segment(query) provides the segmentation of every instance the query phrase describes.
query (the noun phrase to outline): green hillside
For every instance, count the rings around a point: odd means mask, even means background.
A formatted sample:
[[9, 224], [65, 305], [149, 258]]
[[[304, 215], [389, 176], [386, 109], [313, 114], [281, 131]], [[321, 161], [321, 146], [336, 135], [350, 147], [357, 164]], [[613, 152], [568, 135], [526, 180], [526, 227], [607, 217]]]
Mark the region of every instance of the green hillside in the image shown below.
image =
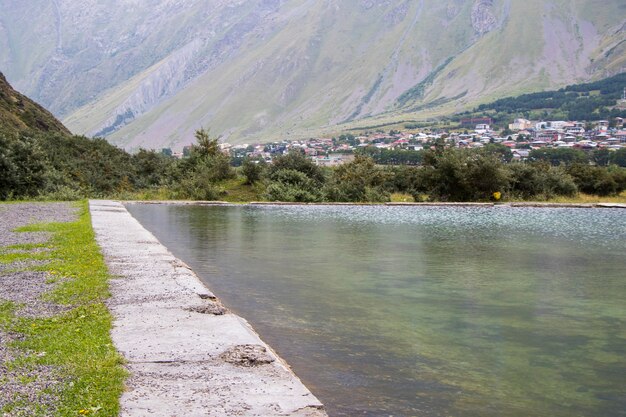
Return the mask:
[[572, 85], [558, 90], [547, 91], [500, 99], [490, 103], [480, 105], [471, 112], [461, 113], [463, 117], [487, 115], [497, 123], [510, 123], [514, 117], [523, 117], [531, 119], [575, 120], [584, 121], [612, 120], [616, 117], [626, 118], [626, 105], [617, 106], [618, 102], [622, 99], [626, 85], [626, 72], [596, 82]]
[[0, 130], [7, 132], [18, 133], [24, 131], [30, 131], [69, 134], [69, 130], [48, 111], [33, 101], [17, 92], [11, 87], [2, 73], [0, 73]]

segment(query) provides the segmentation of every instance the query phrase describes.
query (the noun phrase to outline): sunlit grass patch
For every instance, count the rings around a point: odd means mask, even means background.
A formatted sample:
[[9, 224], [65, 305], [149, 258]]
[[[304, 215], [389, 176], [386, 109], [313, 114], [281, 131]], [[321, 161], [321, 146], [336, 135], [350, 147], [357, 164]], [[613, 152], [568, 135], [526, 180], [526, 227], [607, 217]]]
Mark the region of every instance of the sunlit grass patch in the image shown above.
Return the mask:
[[237, 178], [224, 181], [220, 184], [224, 187], [225, 193], [223, 200], [228, 202], [239, 203], [256, 201], [260, 201], [264, 200], [265, 186], [261, 183], [259, 183], [252, 185], [245, 183], [245, 179], [241, 178]]
[[408, 194], [398, 193], [392, 193], [390, 197], [390, 201], [396, 203], [408, 203], [415, 202], [414, 197]]
[[613, 203], [626, 204], [626, 191], [616, 196], [605, 196], [601, 197], [594, 195], [592, 195], [581, 193], [574, 197], [555, 197], [549, 200], [549, 202], [562, 203], [587, 203], [591, 204], [596, 203]]

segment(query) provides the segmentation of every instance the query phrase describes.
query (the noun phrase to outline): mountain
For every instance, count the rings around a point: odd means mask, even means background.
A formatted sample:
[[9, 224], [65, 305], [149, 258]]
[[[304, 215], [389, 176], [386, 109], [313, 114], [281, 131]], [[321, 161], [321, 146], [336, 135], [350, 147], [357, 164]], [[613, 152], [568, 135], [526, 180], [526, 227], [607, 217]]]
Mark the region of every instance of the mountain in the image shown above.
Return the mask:
[[4, 75], [0, 72], [0, 131], [15, 133], [23, 131], [37, 131], [63, 133], [69, 135], [70, 131], [48, 111], [33, 101], [14, 90], [7, 81]]
[[107, 136], [109, 140], [126, 148], [171, 146], [179, 148], [191, 141], [193, 131], [203, 125], [232, 143], [318, 135], [353, 127], [420, 119], [462, 111], [499, 98], [595, 80], [622, 72], [626, 62], [626, 3], [621, 0], [188, 0], [0, 0], [0, 66], [14, 84], [52, 110], [76, 133]]

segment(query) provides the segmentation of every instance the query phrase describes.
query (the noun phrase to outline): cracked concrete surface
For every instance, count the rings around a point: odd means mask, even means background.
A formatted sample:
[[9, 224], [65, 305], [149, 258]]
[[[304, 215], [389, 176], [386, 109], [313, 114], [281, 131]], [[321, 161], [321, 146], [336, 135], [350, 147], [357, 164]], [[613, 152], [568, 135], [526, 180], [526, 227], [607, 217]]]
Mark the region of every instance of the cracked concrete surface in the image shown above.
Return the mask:
[[[219, 301], [184, 263], [177, 259], [131, 216], [121, 203], [109, 201], [90, 201], [93, 228], [111, 273], [120, 277], [111, 281], [112, 297], [108, 305], [115, 318], [112, 334], [115, 345], [128, 362], [127, 366], [131, 374], [121, 400], [122, 416], [134, 417], [145, 416], [273, 416], [315, 417], [327, 416], [322, 405], [273, 351], [260, 338], [245, 320], [227, 311], [222, 314], [207, 314]], [[232, 361], [232, 352], [243, 347], [245, 351], [260, 352], [268, 356], [247, 366], [240, 366]]]

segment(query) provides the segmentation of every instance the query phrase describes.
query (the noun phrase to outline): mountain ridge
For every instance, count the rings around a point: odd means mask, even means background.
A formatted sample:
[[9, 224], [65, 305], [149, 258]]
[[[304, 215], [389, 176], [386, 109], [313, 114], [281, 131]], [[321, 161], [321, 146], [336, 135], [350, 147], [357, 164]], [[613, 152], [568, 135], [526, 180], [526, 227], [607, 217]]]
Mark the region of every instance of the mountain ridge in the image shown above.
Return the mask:
[[[110, 141], [127, 148], [183, 147], [199, 126], [209, 127], [232, 143], [319, 135], [381, 120], [426, 118], [461, 111], [497, 98], [593, 80], [620, 72], [626, 61], [626, 5], [622, 1], [573, 0], [446, 0], [361, 0], [357, 1], [265, 0], [153, 0], [150, 5], [130, 0], [88, 0], [78, 5], [66, 0], [56, 0], [58, 17], [50, 7], [48, 18], [41, 17], [40, 30], [58, 34], [53, 42], [34, 55], [40, 61], [20, 66], [19, 54], [0, 52], [0, 65], [12, 67], [11, 76], [60, 116], [75, 133], [106, 135]], [[26, 14], [30, 6], [11, 0], [0, 0], [18, 10]], [[0, 17], [0, 31], [17, 32]], [[79, 29], [90, 35], [79, 40]]]

